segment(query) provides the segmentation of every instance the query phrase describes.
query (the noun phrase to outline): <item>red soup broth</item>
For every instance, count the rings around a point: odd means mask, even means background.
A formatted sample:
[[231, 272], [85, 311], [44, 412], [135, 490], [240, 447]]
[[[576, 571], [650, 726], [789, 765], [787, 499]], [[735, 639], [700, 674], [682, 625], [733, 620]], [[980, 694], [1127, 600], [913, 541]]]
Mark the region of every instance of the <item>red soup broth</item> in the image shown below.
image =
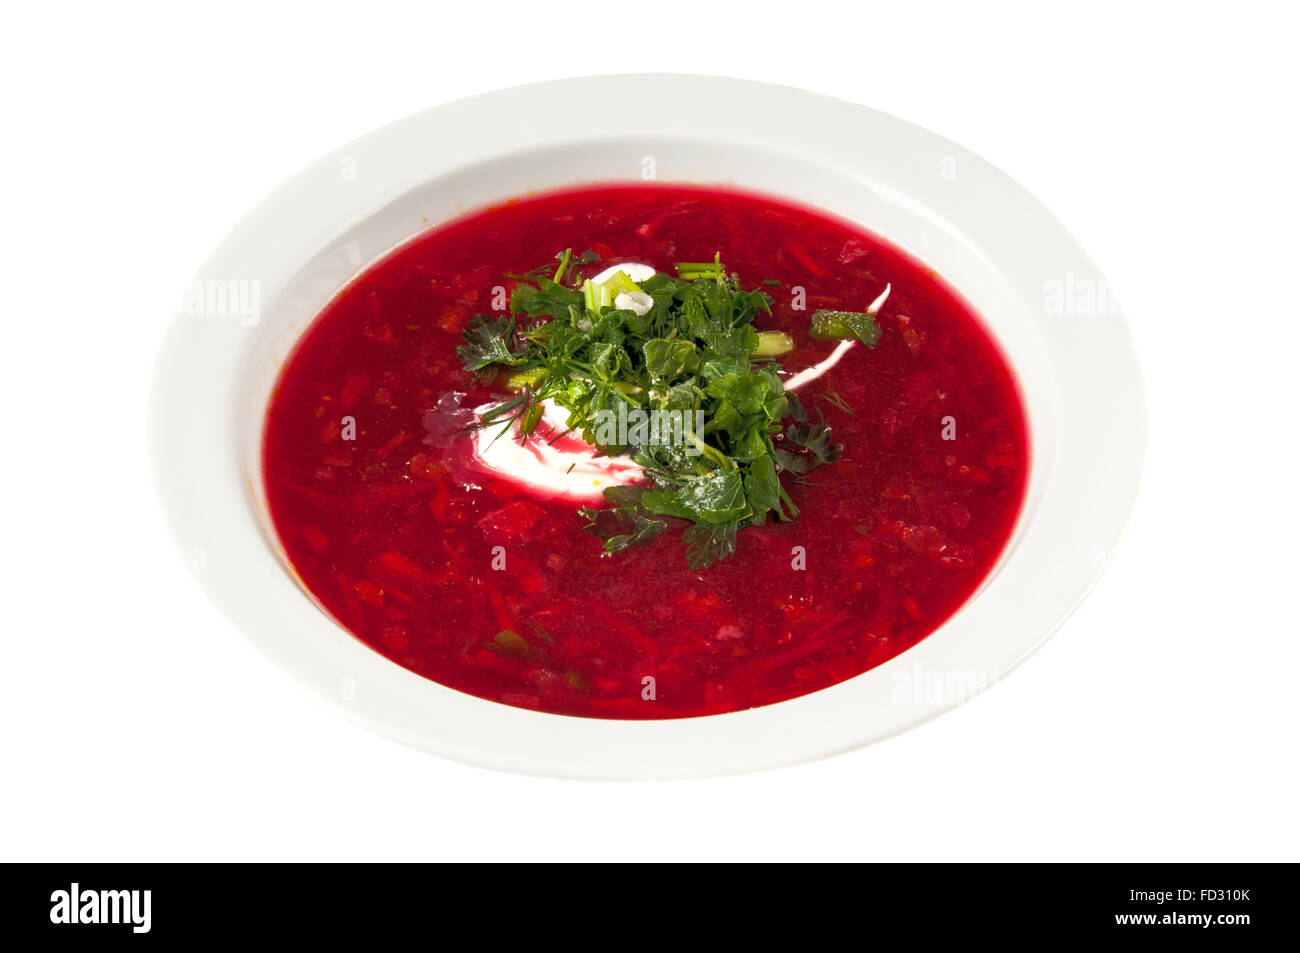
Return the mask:
[[[265, 417], [264, 476], [273, 525], [301, 582], [342, 625], [383, 657], [445, 686], [508, 705], [570, 715], [625, 719], [663, 719], [724, 713], [795, 698], [859, 675], [915, 645], [955, 613], [990, 573], [1013, 531], [1024, 499], [1029, 458], [1026, 422], [1013, 372], [969, 305], [935, 273], [892, 245], [848, 222], [780, 200], [721, 188], [639, 185], [583, 188], [513, 200], [432, 228], [370, 267], [332, 300], [309, 328], [284, 368]], [[467, 407], [487, 403], [503, 389], [463, 371], [455, 353], [466, 321], [490, 309], [494, 291], [568, 247], [600, 255], [579, 272], [588, 277], [615, 262], [636, 260], [673, 274], [676, 261], [722, 260], [747, 288], [762, 286], [774, 299], [773, 313], [756, 324], [792, 334], [797, 348], [782, 361], [793, 372], [825, 358], [835, 344], [807, 337], [814, 309], [864, 310], [889, 282], [893, 289], [877, 320], [884, 331], [875, 350], [853, 346], [836, 366], [798, 392], [804, 407], [823, 413], [843, 457], [786, 486], [800, 513], [796, 520], [740, 530], [736, 554], [701, 571], [686, 567], [680, 528], [608, 557], [571, 500], [540, 497], [513, 481], [465, 474], [457, 458], [468, 444], [430, 440], [424, 421], [445, 393], [461, 392]], [[344, 439], [344, 417], [355, 420], [355, 439]]]

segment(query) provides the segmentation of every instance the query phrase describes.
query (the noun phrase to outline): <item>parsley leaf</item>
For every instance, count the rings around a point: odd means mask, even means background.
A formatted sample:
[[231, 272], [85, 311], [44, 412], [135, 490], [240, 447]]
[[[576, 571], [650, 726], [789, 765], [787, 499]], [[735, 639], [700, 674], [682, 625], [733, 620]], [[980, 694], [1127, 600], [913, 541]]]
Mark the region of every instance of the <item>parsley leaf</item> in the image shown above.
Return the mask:
[[686, 546], [686, 559], [688, 567], [694, 570], [707, 568], [714, 562], [732, 555], [736, 550], [737, 523], [730, 523], [721, 525], [700, 524], [687, 528], [682, 536]]
[[830, 444], [831, 430], [824, 420], [813, 422], [791, 424], [783, 433], [784, 443], [775, 448], [775, 456], [782, 469], [801, 475], [809, 472], [820, 465], [834, 462], [840, 459], [843, 446]]
[[493, 364], [518, 364], [523, 360], [511, 352], [510, 340], [514, 330], [514, 319], [502, 316], [479, 315], [469, 321], [461, 333], [467, 344], [458, 347], [457, 354], [467, 370], [479, 371]]

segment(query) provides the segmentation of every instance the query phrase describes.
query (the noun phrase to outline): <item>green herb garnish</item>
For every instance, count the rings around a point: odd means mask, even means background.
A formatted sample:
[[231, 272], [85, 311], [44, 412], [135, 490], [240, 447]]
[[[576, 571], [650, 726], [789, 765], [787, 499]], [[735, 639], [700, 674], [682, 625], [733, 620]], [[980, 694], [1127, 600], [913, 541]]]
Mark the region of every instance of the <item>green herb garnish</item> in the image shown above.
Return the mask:
[[813, 339], [841, 339], [856, 338], [869, 348], [874, 348], [879, 340], [881, 329], [871, 312], [852, 312], [820, 309], [813, 313], [809, 333]]
[[[770, 313], [772, 298], [760, 289], [744, 290], [737, 276], [727, 272], [718, 253], [711, 262], [678, 263], [676, 277], [661, 272], [637, 284], [621, 271], [600, 284], [575, 278], [573, 251], [565, 250], [550, 264], [518, 277], [510, 302], [511, 316], [479, 314], [466, 326], [458, 353], [466, 369], [481, 374], [508, 367], [506, 387], [517, 393], [484, 415], [480, 424], [517, 423], [525, 436], [535, 429], [547, 399], [568, 411], [566, 427], [606, 454], [628, 453], [644, 468], [651, 487], [618, 486], [606, 489], [607, 509], [584, 507], [578, 511], [609, 554], [654, 538], [675, 518], [692, 522], [683, 535], [688, 566], [701, 569], [735, 552], [739, 529], [798, 515], [780, 479], [783, 472], [798, 477], [838, 458], [841, 447], [830, 443], [830, 431], [823, 421], [812, 424], [778, 377], [776, 359], [793, 349], [793, 340], [785, 332], [755, 330], [755, 318]], [[869, 347], [876, 343], [863, 321], [843, 324]], [[637, 300], [637, 308], [618, 307], [615, 303], [623, 293]]]
[[836, 392], [825, 393], [816, 395], [841, 411], [850, 415], [854, 415], [854, 412], [849, 404]]

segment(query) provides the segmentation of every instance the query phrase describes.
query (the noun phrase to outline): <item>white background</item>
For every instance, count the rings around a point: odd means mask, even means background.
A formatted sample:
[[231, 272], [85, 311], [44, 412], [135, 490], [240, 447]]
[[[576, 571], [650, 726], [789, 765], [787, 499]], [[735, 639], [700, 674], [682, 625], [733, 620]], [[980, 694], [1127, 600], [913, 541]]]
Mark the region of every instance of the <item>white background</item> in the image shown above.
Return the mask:
[[[410, 858], [1297, 859], [1300, 530], [1296, 500], [1300, 175], [1294, 9], [1283, 5], [1077, 5], [792, 4], [654, 3], [506, 7], [480, 3], [235, 4], [60, 8], [28, 3], [7, 11], [0, 58], [3, 303], [3, 503], [0, 632], [0, 859]], [[622, 785], [532, 780], [460, 766], [397, 746], [331, 715], [262, 659], [202, 597], [159, 521], [146, 464], [144, 413], [155, 347], [185, 281], [240, 213], [306, 162], [379, 125], [435, 104], [498, 87], [575, 74], [637, 71], [720, 73], [795, 85], [874, 106], [949, 136], [1000, 166], [1054, 208], [1102, 266], [1133, 324], [1148, 383], [1151, 439], [1145, 483], [1130, 529], [1103, 581], [1063, 630], [1024, 666], [975, 702], [885, 744], [817, 764], [719, 781]], [[572, 104], [557, 104], [556, 122], [600, 124]]]

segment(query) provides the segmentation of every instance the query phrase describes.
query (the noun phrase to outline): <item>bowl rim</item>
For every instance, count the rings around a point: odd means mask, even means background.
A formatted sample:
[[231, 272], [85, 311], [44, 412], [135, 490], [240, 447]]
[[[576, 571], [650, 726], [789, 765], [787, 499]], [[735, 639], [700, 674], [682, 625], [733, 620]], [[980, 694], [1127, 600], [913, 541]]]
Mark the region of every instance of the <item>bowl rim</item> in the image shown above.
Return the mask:
[[[518, 123], [518, 116], [543, 116], [555, 101], [582, 101], [598, 115], [627, 115], [620, 103], [648, 104], [604, 131], [606, 138], [674, 138], [729, 147], [756, 163], [765, 154], [806, 158], [868, 183], [892, 202], [910, 203], [989, 257], [1034, 321], [1052, 378], [1037, 408], [1025, 400], [1034, 441], [1030, 493], [1009, 551], [967, 606], [980, 604], [979, 621], [966, 607], [916, 646], [856, 678], [789, 701], [722, 715], [651, 721], [587, 719], [518, 709], [455, 691], [403, 669], [354, 638], [316, 606], [267, 545], [255, 478], [239, 470], [238, 407], [257, 321], [214, 321], [182, 302], [159, 349], [150, 402], [150, 441], [156, 489], [174, 537], [208, 595], [262, 651], [334, 710], [404, 744], [482, 766], [536, 775], [597, 779], [678, 778], [735, 773], [816, 759], [889, 737], [962, 703], [1013, 669], [1056, 630], [1096, 582], [1120, 537], [1137, 494], [1146, 444], [1145, 399], [1131, 336], [1114, 298], [1090, 312], [1050, 314], [1048, 282], [1064, 278], [1105, 290], [1105, 279], [1064, 227], [1029, 193], [983, 159], [935, 134], [864, 106], [792, 88], [729, 78], [667, 74], [632, 74], [559, 80], [504, 89], [438, 106], [366, 134], [321, 158], [274, 190], [234, 227], [196, 274], [189, 287], [248, 275], [275, 300], [294, 274], [337, 236], [423, 182], [481, 166], [504, 153], [480, 131], [509, 120], [515, 157], [570, 145], [580, 138], [550, 122]], [[958, 186], [911, 175], [915, 158], [951, 160], [962, 172]], [[338, 189], [339, 164], [349, 162], [379, 170], [356, 188]], [[738, 117], [766, 114], [763, 124], [716, 120], [719, 100]], [[936, 677], [944, 686], [935, 693], [918, 687]], [[927, 255], [885, 233], [923, 261]], [[880, 156], [894, 160], [888, 180]], [[351, 263], [361, 271], [379, 255]]]

